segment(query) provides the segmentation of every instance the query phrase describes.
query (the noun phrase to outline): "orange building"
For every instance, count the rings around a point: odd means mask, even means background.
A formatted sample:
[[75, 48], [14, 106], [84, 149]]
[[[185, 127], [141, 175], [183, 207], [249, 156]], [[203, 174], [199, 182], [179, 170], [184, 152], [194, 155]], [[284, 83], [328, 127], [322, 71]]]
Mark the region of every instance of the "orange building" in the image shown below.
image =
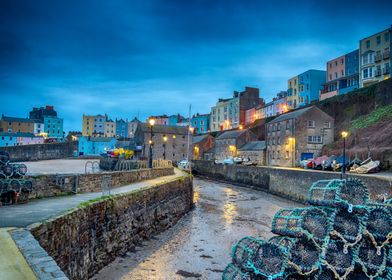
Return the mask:
[[26, 118], [9, 117], [7, 116], [2, 115], [2, 117], [0, 121], [0, 131], [4, 132], [15, 133], [21, 132], [26, 133], [34, 133], [34, 120]]

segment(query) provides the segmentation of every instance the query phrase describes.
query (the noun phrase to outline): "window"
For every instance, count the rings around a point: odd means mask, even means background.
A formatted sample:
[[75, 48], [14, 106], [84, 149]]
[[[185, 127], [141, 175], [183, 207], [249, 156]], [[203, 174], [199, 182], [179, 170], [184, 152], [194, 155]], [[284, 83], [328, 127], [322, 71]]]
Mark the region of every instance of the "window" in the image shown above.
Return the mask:
[[308, 143], [318, 144], [322, 143], [322, 136], [308, 136]]
[[388, 42], [389, 40], [389, 32], [387, 32], [384, 34], [384, 38], [385, 42]]
[[345, 64], [344, 63], [343, 57], [341, 60], [341, 65]]
[[366, 43], [366, 48], [369, 49], [370, 47], [370, 40], [367, 40]]
[[315, 126], [315, 121], [311, 120], [308, 120], [308, 128], [314, 128]]
[[332, 74], [329, 74], [329, 79], [332, 80]]
[[335, 60], [335, 66], [339, 65], [338, 64], [337, 60], [336, 62]]
[[380, 45], [381, 41], [381, 36], [377, 36], [376, 39], [377, 45]]
[[364, 80], [365, 79], [368, 78], [369, 74], [368, 76], [368, 68], [364, 69], [363, 69], [362, 75]]
[[277, 131], [280, 131], [281, 124], [279, 122], [277, 126]]
[[341, 70], [341, 75], [343, 78], [344, 74], [344, 70]]
[[324, 128], [326, 128], [330, 129], [331, 127], [331, 122], [327, 121], [328, 122], [324, 122]]
[[277, 142], [278, 145], [281, 145], [281, 139], [282, 138], [278, 137]]
[[290, 122], [288, 121], [286, 121], [286, 130], [289, 129], [290, 129]]
[[277, 151], [277, 159], [280, 159], [280, 151]]
[[338, 75], [336, 71], [335, 74], [335, 78], [338, 78]]
[[330, 68], [332, 68], [332, 63], [329, 64]]

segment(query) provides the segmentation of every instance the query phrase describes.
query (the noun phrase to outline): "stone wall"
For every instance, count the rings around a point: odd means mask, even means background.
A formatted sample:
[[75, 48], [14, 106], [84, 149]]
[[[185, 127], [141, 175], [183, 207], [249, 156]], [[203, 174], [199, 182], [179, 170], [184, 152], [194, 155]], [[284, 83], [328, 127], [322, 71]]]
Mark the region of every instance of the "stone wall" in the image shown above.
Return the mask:
[[[302, 202], [306, 201], [308, 192], [313, 182], [319, 180], [336, 179], [341, 175], [333, 172], [308, 170], [290, 169], [267, 167], [236, 166], [222, 165], [216, 165], [211, 161], [199, 161], [193, 161], [194, 164], [193, 169], [197, 175], [198, 174], [218, 179], [225, 180], [243, 185], [260, 189], [291, 199]], [[392, 195], [392, 188], [391, 183], [388, 179], [369, 175], [356, 175], [348, 174], [347, 176], [361, 179], [368, 186], [371, 198], [373, 200], [382, 195], [387, 194]]]
[[33, 181], [33, 190], [28, 197], [31, 199], [56, 196], [71, 193], [97, 192], [101, 191], [101, 185], [104, 176], [110, 176], [111, 187], [114, 188], [136, 182], [174, 174], [174, 167], [169, 167], [167, 168], [141, 169], [129, 171], [105, 172], [86, 174], [65, 174], [57, 175], [53, 174], [49, 175], [39, 175], [30, 177]]
[[62, 143], [52, 143], [44, 144], [28, 145], [14, 146], [4, 147], [0, 147], [0, 151], [4, 151], [10, 154], [10, 159], [12, 162], [27, 161], [48, 160], [53, 159], [68, 158], [73, 156], [73, 151], [77, 150], [78, 142], [66, 142]]
[[69, 278], [75, 280], [88, 279], [117, 257], [133, 249], [144, 240], [172, 226], [186, 213], [191, 209], [193, 194], [192, 178], [188, 176], [179, 178], [153, 186], [137, 190], [124, 194], [107, 197], [101, 200], [87, 204], [56, 218], [37, 225], [33, 225], [31, 231], [40, 244], [56, 261]]

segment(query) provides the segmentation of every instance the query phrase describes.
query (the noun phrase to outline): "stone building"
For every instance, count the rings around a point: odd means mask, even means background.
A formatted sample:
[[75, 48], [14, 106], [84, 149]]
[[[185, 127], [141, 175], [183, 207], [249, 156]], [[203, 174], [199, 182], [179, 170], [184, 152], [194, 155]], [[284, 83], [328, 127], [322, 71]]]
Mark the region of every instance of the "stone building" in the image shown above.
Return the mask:
[[[153, 159], [165, 159], [177, 162], [187, 157], [188, 133], [188, 127], [163, 125], [154, 125], [152, 129], [152, 139]], [[149, 143], [151, 135], [151, 128], [149, 124], [143, 123], [139, 123], [134, 134], [134, 139], [136, 148], [136, 157], [143, 159], [148, 159], [149, 155]], [[190, 148], [192, 139], [190, 135]]]
[[238, 155], [238, 149], [246, 144], [246, 143], [257, 140], [257, 136], [248, 129], [242, 130], [236, 130], [228, 131], [224, 132], [215, 139], [215, 146], [214, 150], [215, 154], [214, 155], [215, 159], [220, 160], [225, 159], [230, 157], [234, 157]]
[[266, 158], [265, 156], [266, 152], [266, 148], [265, 141], [253, 141], [246, 144], [240, 148], [238, 150], [238, 156], [244, 159], [248, 159], [253, 162], [257, 163], [257, 165], [265, 165], [266, 163]]
[[128, 137], [130, 138], [134, 137], [135, 132], [137, 127], [140, 122], [141, 124], [141, 121], [137, 118], [135, 117], [132, 121], [128, 122]]
[[334, 138], [334, 119], [323, 111], [315, 106], [311, 106], [280, 115], [266, 125], [267, 155], [267, 164], [273, 166], [284, 166], [288, 167], [297, 165], [300, 160], [320, 156], [323, 145], [333, 142]]
[[192, 141], [192, 143], [193, 159], [199, 160], [197, 159], [204, 159], [204, 153], [214, 147], [214, 137], [209, 134], [204, 134], [202, 135], [193, 136]]
[[0, 122], [0, 132], [17, 133], [21, 132], [24, 133], [34, 133], [34, 120], [26, 118], [10, 117], [3, 114], [1, 119]]

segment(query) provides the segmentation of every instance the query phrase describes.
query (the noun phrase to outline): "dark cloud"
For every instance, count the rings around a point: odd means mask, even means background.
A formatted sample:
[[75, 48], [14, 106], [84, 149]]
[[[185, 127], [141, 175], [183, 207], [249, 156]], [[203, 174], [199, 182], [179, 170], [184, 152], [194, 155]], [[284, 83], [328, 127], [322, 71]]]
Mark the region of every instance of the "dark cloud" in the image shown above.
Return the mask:
[[[265, 98], [270, 99], [274, 93], [286, 88], [286, 79], [310, 68], [323, 68], [326, 60], [357, 48], [359, 39], [389, 26], [391, 3], [386, 1], [373, 2], [363, 1], [308, 1], [212, 0], [150, 0], [146, 1], [60, 0], [5, 0], [0, 2], [0, 110], [6, 114], [24, 116], [31, 106], [54, 104], [65, 119], [66, 129], [81, 129], [81, 114], [105, 112], [114, 117], [132, 117], [139, 113], [143, 118], [150, 114], [187, 112], [187, 104], [192, 103], [195, 111], [206, 112], [219, 97], [229, 96], [234, 89], [240, 90], [247, 85], [259, 86]], [[366, 22], [362, 17], [366, 10]]]

